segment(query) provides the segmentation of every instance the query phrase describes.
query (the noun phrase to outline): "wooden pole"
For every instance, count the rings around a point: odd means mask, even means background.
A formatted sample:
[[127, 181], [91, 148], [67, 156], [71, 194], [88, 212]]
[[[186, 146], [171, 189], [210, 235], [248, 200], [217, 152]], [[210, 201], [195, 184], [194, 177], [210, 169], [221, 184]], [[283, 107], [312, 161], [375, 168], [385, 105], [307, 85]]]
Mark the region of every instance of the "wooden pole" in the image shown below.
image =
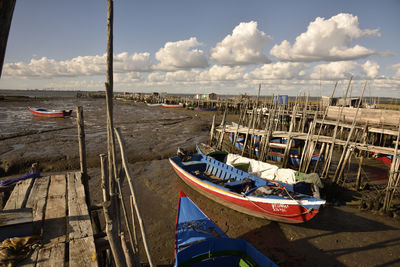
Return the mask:
[[83, 109], [81, 106], [77, 106], [76, 109], [77, 118], [78, 138], [79, 145], [80, 165], [81, 176], [83, 187], [84, 185], [86, 204], [87, 202], [88, 207], [90, 207], [90, 194], [88, 180], [87, 169], [86, 152], [85, 137], [84, 124]]
[[358, 103], [357, 109], [355, 114], [353, 120], [349, 135], [343, 148], [343, 152], [339, 161], [337, 167], [333, 180], [333, 182], [337, 182], [340, 178], [344, 168], [345, 162], [343, 159], [345, 151], [347, 148], [352, 137], [355, 127], [356, 121], [360, 106], [361, 106], [361, 101], [363, 97], [367, 83], [368, 82], [365, 82], [361, 96], [360, 100]]
[[215, 128], [215, 119], [216, 117], [214, 113], [212, 123], [210, 131], [209, 145], [212, 146], [214, 136]]
[[5, 56], [8, 38], [10, 28], [14, 10], [15, 6], [16, 0], [6, 0], [0, 2], [0, 77], [1, 79], [2, 70]]
[[123, 139], [119, 128], [116, 128], [115, 131], [117, 139], [119, 143], [121, 155], [122, 163], [124, 169], [126, 174], [128, 183], [131, 193], [131, 194], [135, 209], [137, 218], [138, 220], [145, 249], [149, 264], [152, 267], [156, 266], [152, 258], [150, 249], [148, 243], [146, 231], [144, 223], [138, 205], [136, 198], [136, 192], [133, 183], [133, 177], [128, 166], [127, 156], [126, 156], [124, 147], [125, 147]]
[[[127, 266], [126, 263], [124, 254], [122, 252], [122, 247], [120, 238], [118, 236], [117, 229], [114, 218], [116, 216], [113, 214], [115, 211], [112, 206], [112, 201], [108, 199], [110, 199], [109, 191], [106, 190], [106, 186], [102, 187], [103, 195], [103, 211], [105, 219], [105, 231], [107, 235], [114, 260], [116, 267], [123, 267]], [[107, 173], [106, 166], [103, 161], [105, 157], [101, 157], [102, 174]], [[105, 175], [102, 175], [102, 184], [103, 185], [107, 184], [107, 180]]]

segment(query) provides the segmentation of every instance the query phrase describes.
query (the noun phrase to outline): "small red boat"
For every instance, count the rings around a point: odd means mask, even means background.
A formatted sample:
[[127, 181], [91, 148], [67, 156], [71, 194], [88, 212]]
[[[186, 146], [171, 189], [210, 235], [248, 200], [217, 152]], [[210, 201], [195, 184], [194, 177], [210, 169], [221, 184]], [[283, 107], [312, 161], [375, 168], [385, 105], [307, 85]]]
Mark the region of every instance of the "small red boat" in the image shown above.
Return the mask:
[[182, 108], [185, 106], [181, 103], [179, 104], [162, 104], [162, 107], [169, 108]]
[[29, 109], [35, 116], [50, 117], [63, 117], [70, 116], [72, 112], [72, 110], [52, 110], [44, 108], [41, 108], [29, 107]]

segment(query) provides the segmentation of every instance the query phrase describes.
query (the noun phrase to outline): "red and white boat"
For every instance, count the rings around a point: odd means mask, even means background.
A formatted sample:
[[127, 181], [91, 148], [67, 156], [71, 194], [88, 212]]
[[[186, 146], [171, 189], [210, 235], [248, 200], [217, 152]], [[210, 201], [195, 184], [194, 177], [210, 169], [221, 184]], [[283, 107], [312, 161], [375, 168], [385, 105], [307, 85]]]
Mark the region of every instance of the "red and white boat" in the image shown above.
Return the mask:
[[72, 112], [72, 110], [52, 110], [44, 108], [41, 108], [29, 107], [29, 109], [35, 116], [48, 117], [63, 117], [70, 116]]
[[194, 155], [189, 159], [185, 156], [177, 156], [169, 159], [172, 166], [182, 180], [198, 192], [221, 204], [238, 211], [246, 214], [270, 220], [292, 223], [300, 223], [308, 221], [314, 217], [319, 211], [320, 206], [325, 204], [325, 200], [302, 194], [293, 191], [293, 186], [289, 184], [278, 182], [265, 180], [253, 175], [235, 168], [205, 155], [200, 150], [198, 154]]
[[162, 107], [169, 108], [182, 108], [185, 106], [181, 103], [177, 104], [162, 104]]

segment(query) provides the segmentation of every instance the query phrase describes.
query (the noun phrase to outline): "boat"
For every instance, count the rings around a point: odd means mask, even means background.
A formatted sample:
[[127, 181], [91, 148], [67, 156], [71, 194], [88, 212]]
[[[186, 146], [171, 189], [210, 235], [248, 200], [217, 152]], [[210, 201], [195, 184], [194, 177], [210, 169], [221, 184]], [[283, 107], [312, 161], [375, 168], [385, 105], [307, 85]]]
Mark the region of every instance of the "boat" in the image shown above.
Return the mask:
[[53, 110], [44, 108], [40, 108], [30, 107], [28, 108], [35, 116], [50, 117], [62, 117], [71, 116], [72, 110]]
[[177, 213], [175, 237], [175, 266], [268, 266], [273, 267], [277, 266], [273, 261], [260, 252], [245, 240], [230, 238], [225, 235], [222, 230], [209, 219], [183, 191], [180, 191]]
[[177, 104], [162, 104], [162, 107], [169, 108], [182, 108], [185, 106], [181, 103]]
[[194, 111], [216, 111], [217, 109], [217, 108], [215, 105], [214, 107], [208, 108], [202, 108], [196, 107], [198, 108], [193, 108]]
[[153, 103], [155, 104], [149, 103], [145, 103], [148, 105], [146, 106], [153, 107], [160, 106], [163, 104], [157, 103]]
[[169, 159], [170, 163], [179, 177], [195, 190], [221, 204], [240, 212], [257, 217], [277, 221], [291, 223], [302, 223], [310, 220], [318, 213], [320, 208], [326, 201], [315, 197], [295, 192], [293, 185], [276, 181], [271, 181], [260, 178], [254, 175], [230, 166], [211, 157], [204, 155], [198, 148], [198, 153], [189, 157], [176, 156]]

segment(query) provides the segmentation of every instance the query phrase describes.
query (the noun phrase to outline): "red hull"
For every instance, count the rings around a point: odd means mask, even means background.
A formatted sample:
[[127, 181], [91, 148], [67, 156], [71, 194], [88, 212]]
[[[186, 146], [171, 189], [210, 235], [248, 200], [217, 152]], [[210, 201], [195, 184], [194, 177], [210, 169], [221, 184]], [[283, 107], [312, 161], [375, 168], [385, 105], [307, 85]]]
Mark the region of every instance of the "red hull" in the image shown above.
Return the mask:
[[249, 215], [266, 219], [271, 220], [289, 223], [300, 223], [305, 222], [313, 218], [318, 213], [319, 209], [312, 209], [308, 210], [304, 207], [299, 205], [277, 203], [268, 203], [256, 201], [252, 201], [247, 197], [243, 197], [242, 195], [231, 193], [225, 194], [220, 190], [209, 185], [205, 185], [196, 178], [195, 178], [181, 169], [171, 162], [174, 169], [184, 182], [200, 193], [228, 207]]
[[34, 115], [44, 117], [61, 117], [70, 116], [72, 112], [72, 110], [65, 110], [54, 112], [43, 112], [37, 111], [33, 109], [29, 108], [29, 109]]

